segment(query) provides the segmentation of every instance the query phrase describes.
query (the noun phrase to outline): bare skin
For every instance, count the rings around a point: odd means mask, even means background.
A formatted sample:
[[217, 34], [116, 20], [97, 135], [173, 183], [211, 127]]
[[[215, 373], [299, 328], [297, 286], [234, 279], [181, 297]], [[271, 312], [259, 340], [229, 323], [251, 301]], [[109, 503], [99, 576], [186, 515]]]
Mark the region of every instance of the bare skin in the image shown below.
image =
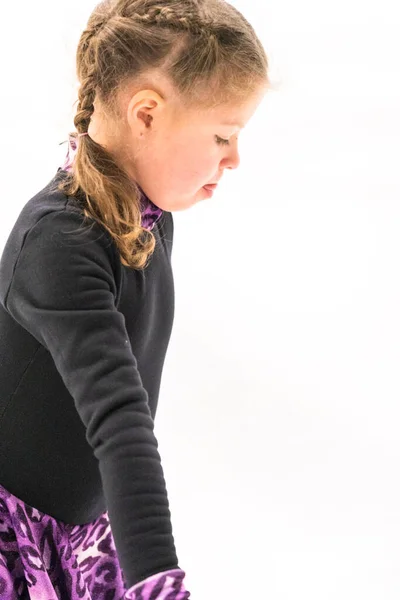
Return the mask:
[[157, 74], [152, 87], [142, 85], [142, 89], [129, 87], [119, 94], [120, 109], [123, 116], [119, 124], [111, 123], [97, 102], [88, 131], [91, 138], [106, 148], [114, 157], [117, 162], [139, 185], [156, 206], [167, 211], [185, 210], [208, 196], [203, 186], [220, 181], [225, 169], [237, 169], [240, 163], [238, 148], [238, 135], [253, 115], [266, 94], [267, 86], [261, 86], [254, 95], [239, 106], [227, 105], [203, 112], [183, 110], [167, 81]]

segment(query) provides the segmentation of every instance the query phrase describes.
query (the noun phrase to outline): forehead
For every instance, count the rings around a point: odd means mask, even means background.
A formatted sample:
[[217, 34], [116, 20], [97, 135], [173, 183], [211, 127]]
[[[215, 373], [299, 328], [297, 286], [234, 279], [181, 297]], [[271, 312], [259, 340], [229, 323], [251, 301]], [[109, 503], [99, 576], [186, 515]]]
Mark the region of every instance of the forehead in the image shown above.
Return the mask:
[[242, 129], [244, 128], [264, 98], [266, 91], [263, 87], [255, 93], [239, 104], [224, 106], [217, 108], [214, 113], [214, 117], [222, 126], [236, 126]]
[[195, 108], [184, 109], [178, 104], [174, 106], [172, 122], [174, 127], [189, 128], [189, 130], [196, 130], [200, 127], [208, 128], [218, 126], [237, 127], [241, 130], [245, 128], [247, 124], [264, 98], [267, 90], [264, 86], [254, 93], [236, 103], [225, 104], [203, 109]]

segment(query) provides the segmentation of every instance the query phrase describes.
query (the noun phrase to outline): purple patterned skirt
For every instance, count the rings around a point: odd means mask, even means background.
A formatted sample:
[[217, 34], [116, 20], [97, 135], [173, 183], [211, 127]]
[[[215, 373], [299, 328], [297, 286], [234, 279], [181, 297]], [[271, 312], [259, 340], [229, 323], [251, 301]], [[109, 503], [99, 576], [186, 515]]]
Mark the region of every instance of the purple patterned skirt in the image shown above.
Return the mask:
[[5, 600], [125, 600], [125, 583], [122, 570], [119, 564], [107, 513], [104, 513], [94, 521], [84, 525], [68, 525], [28, 505], [13, 495], [0, 485], [0, 599]]

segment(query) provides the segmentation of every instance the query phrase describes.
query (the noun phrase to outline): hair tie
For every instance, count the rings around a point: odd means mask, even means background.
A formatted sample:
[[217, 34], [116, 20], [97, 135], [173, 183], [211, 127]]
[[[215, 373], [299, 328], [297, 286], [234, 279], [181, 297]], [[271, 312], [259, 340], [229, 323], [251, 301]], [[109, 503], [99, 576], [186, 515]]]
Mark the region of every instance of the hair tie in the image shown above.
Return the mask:
[[80, 137], [88, 135], [88, 132], [84, 133], [80, 133], [79, 132], [78, 137]]

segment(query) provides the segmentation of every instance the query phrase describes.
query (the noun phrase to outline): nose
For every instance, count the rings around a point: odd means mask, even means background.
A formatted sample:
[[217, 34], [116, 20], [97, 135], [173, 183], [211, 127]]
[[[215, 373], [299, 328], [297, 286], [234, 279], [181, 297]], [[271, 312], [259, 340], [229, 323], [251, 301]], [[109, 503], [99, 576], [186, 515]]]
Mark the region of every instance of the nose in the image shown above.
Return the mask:
[[227, 156], [223, 159], [222, 164], [222, 168], [229, 169], [236, 169], [239, 167], [240, 163], [240, 157], [238, 149], [238, 147], [236, 144], [229, 152]]

